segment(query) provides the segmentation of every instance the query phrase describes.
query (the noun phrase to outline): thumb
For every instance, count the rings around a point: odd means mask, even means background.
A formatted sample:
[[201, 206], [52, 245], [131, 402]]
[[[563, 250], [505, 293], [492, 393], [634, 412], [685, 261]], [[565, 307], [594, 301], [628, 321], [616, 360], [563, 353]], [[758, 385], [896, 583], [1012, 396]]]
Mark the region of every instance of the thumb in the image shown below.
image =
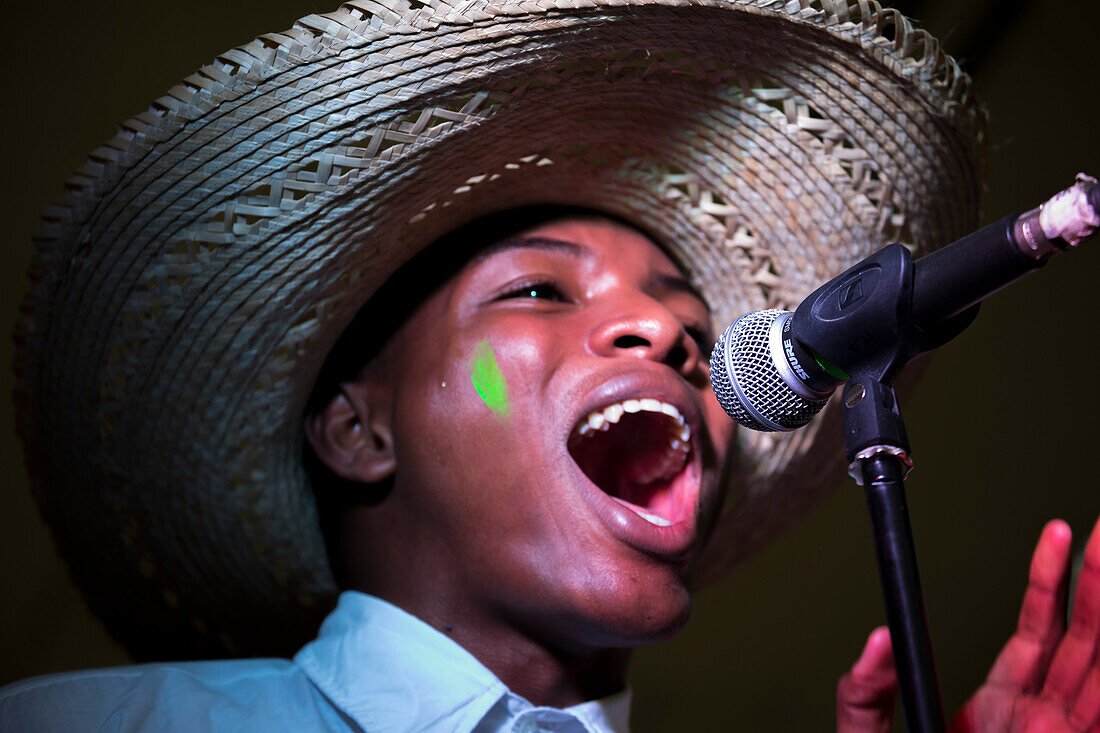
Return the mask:
[[892, 727], [893, 712], [897, 689], [897, 677], [894, 665], [890, 636], [887, 627], [879, 627], [872, 631], [860, 657], [853, 666], [839, 681], [837, 689], [837, 733], [889, 733]]

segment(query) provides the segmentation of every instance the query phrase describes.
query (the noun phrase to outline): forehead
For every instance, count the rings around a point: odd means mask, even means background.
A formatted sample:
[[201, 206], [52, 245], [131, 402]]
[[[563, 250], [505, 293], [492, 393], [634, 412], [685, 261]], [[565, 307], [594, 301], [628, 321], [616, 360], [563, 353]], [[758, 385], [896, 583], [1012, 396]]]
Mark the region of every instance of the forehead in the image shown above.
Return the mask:
[[655, 242], [642, 232], [624, 223], [608, 218], [590, 215], [557, 218], [520, 231], [513, 235], [490, 242], [479, 251], [470, 264], [477, 265], [502, 253], [519, 252], [544, 253], [582, 262], [592, 271], [611, 266], [621, 268], [627, 265], [639, 270], [658, 288], [686, 293], [706, 305], [706, 300], [690, 282], [681, 269]]
[[592, 260], [597, 262], [608, 257], [617, 259], [625, 255], [639, 257], [648, 264], [653, 265], [669, 272], [678, 272], [678, 268], [648, 236], [624, 223], [607, 218], [589, 215], [563, 217], [538, 224], [521, 230], [514, 236], [488, 244], [477, 259], [481, 259], [509, 248], [528, 246]]

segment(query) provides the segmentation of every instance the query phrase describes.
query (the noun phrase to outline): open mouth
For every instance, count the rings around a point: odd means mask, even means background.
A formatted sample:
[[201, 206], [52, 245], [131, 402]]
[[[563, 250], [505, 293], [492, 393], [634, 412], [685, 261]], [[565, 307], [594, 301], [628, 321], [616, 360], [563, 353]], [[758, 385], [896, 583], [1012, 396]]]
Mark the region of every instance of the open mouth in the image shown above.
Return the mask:
[[580, 421], [571, 434], [568, 447], [571, 456], [588, 478], [605, 493], [654, 525], [667, 526], [689, 519], [695, 509], [695, 498], [686, 487], [685, 474], [692, 451], [692, 430], [676, 407], [656, 399], [627, 399], [591, 413]]

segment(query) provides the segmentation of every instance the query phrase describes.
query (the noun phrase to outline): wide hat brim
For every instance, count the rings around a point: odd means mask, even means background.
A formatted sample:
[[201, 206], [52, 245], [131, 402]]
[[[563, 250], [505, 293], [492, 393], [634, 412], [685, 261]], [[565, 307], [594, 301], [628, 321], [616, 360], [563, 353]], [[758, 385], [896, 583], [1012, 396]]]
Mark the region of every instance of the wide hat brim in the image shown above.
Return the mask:
[[[976, 225], [983, 116], [964, 76], [929, 36], [873, 2], [709, 2], [703, 1], [402, 3], [359, 0], [223, 54], [127, 123], [70, 179], [65, 199], [46, 213], [18, 340], [19, 424], [39, 504], [92, 607], [139, 658], [290, 653], [313, 632], [337, 593], [302, 458], [301, 414], [325, 357], [359, 308], [398, 267], [439, 236], [479, 216], [529, 204], [580, 205], [622, 217], [650, 233], [680, 263], [709, 300], [719, 329], [749, 309], [793, 306], [814, 287], [888, 241], [904, 240], [920, 252], [953, 240]], [[841, 442], [834, 409], [806, 429], [781, 436], [741, 432], [731, 498], [704, 559], [702, 577], [713, 577], [777, 533], [836, 483], [841, 473]]]

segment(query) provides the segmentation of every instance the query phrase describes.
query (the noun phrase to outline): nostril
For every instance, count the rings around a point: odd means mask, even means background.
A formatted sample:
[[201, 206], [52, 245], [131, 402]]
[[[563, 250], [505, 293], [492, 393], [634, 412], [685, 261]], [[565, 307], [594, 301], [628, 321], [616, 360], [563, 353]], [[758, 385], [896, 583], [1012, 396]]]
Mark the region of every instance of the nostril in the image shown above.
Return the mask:
[[647, 347], [652, 345], [646, 338], [631, 334], [618, 337], [614, 342], [614, 347], [622, 349], [628, 349], [638, 347]]
[[683, 346], [677, 345], [670, 350], [665, 360], [669, 364], [679, 368], [687, 362], [689, 357], [688, 351]]

